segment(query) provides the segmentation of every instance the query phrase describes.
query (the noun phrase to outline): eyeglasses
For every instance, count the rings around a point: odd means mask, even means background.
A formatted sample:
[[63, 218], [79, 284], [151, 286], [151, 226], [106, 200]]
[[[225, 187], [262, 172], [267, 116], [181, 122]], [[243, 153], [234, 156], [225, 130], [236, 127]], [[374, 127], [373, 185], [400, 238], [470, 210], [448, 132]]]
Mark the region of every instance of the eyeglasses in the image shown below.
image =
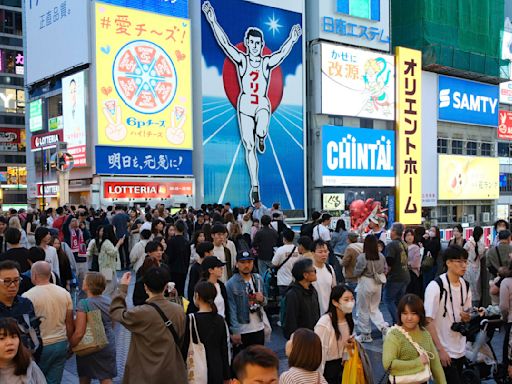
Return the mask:
[[9, 287], [12, 285], [19, 285], [19, 284], [22, 279], [20, 276], [19, 278], [11, 279], [0, 279], [0, 283], [2, 283], [5, 287]]

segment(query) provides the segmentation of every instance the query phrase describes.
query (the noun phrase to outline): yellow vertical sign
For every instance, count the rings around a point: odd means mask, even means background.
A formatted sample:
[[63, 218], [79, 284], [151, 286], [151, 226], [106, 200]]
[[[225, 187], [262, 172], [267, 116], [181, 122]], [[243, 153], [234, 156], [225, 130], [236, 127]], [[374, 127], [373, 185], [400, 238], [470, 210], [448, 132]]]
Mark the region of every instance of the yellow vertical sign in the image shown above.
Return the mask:
[[421, 147], [421, 94], [422, 90], [421, 85], [422, 58], [420, 51], [400, 47], [396, 47], [396, 90], [397, 94], [396, 113], [397, 159], [396, 182], [397, 220], [405, 225], [416, 224], [421, 224], [422, 170], [421, 160], [422, 156]]

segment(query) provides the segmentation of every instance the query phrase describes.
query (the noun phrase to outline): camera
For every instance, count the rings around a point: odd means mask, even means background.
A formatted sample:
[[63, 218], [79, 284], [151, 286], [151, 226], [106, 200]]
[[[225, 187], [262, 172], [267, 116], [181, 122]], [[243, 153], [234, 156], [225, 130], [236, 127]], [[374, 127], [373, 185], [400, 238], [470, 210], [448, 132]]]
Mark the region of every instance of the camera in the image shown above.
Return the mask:
[[469, 332], [470, 328], [470, 323], [460, 322], [456, 322], [451, 325], [451, 329], [452, 331], [461, 333], [463, 336], [467, 336]]

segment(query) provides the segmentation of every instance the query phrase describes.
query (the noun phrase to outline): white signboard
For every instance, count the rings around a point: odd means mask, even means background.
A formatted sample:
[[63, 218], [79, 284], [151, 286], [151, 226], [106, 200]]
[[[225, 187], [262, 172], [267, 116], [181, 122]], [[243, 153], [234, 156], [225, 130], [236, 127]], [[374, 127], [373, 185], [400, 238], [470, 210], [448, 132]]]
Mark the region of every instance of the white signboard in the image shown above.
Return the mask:
[[394, 56], [383, 54], [331, 44], [321, 44], [321, 66], [322, 70], [321, 79], [321, 109], [320, 114], [337, 115], [386, 120], [394, 120], [395, 100], [395, 77]]
[[345, 194], [343, 193], [324, 193], [323, 196], [323, 210], [328, 211], [334, 211], [345, 210]]
[[499, 102], [503, 104], [505, 104], [512, 105], [512, 81], [508, 81], [510, 82], [501, 83], [499, 86], [499, 94], [500, 94], [499, 98]]
[[73, 67], [90, 62], [89, 51], [89, 7], [90, 1], [80, 0], [24, 0], [24, 22], [23, 27], [26, 34], [26, 46], [25, 69], [27, 85]]
[[63, 109], [64, 131], [64, 140], [67, 144], [69, 153], [75, 158], [75, 167], [79, 167], [86, 166], [86, 130], [85, 107], [86, 103], [85, 98], [85, 90], [84, 71], [62, 78], [62, 95]]

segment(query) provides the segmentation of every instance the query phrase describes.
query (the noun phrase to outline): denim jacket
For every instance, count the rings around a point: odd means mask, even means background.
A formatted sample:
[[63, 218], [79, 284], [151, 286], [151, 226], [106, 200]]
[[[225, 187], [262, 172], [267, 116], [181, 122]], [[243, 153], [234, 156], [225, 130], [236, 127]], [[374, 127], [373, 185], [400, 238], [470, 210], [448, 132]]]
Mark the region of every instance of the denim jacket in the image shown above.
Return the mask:
[[[250, 321], [250, 313], [248, 296], [246, 290], [246, 283], [241, 274], [236, 273], [226, 282], [226, 287], [228, 299], [230, 322], [230, 329], [232, 334], [239, 334], [240, 324], [248, 324]], [[252, 276], [255, 286], [255, 292], [263, 292], [264, 286], [263, 281], [260, 275], [254, 273]], [[261, 304], [262, 307], [267, 304], [267, 299], [264, 297], [264, 303]], [[261, 309], [259, 313], [261, 319], [262, 317]]]

